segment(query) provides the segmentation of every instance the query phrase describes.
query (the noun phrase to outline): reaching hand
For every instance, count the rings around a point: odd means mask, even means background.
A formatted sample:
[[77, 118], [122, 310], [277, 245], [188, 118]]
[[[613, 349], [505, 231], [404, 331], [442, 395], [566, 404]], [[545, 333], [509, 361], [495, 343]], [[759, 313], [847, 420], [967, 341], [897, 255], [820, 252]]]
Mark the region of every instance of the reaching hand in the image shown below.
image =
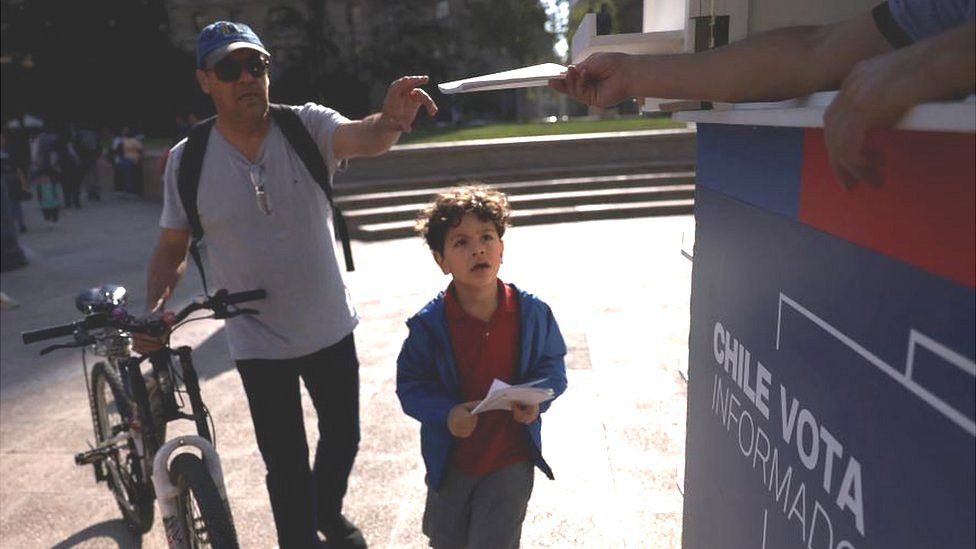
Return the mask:
[[447, 422], [448, 428], [452, 435], [459, 438], [466, 438], [470, 436], [476, 428], [478, 420], [478, 416], [470, 413], [477, 405], [479, 401], [471, 401], [454, 406], [449, 413]]
[[568, 65], [565, 80], [549, 80], [550, 87], [588, 105], [600, 107], [609, 107], [633, 96], [627, 91], [634, 78], [631, 69], [632, 56], [619, 53], [595, 53], [577, 65]]
[[437, 113], [438, 109], [432, 98], [423, 90], [418, 87], [428, 83], [429, 76], [404, 76], [394, 81], [389, 87], [382, 109], [382, 115], [384, 122], [397, 131], [410, 132], [420, 106], [424, 105], [429, 116], [433, 116]]
[[513, 403], [512, 411], [514, 420], [519, 423], [526, 424], [530, 424], [535, 421], [539, 414], [539, 408], [538, 404], [532, 405], [528, 405], [517, 403]]

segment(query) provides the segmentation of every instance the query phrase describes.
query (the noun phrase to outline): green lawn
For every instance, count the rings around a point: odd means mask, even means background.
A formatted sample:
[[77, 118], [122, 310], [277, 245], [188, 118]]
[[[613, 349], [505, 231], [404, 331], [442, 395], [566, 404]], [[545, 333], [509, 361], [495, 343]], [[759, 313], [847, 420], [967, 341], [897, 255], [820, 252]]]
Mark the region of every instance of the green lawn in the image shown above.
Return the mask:
[[[573, 120], [550, 123], [542, 122], [508, 123], [495, 123], [478, 126], [469, 126], [438, 128], [431, 126], [422, 126], [410, 133], [402, 134], [398, 144], [413, 144], [513, 137], [625, 131], [684, 127], [685, 123], [675, 122], [665, 117], [630, 117], [604, 120]], [[148, 137], [143, 144], [147, 150], [168, 148], [171, 144], [168, 138]]]
[[408, 134], [402, 134], [398, 144], [411, 144], [512, 137], [624, 131], [684, 127], [685, 123], [673, 122], [669, 118], [653, 117], [634, 117], [602, 120], [573, 120], [550, 123], [542, 122], [514, 123], [499, 123], [480, 126], [439, 128], [433, 127], [422, 127]]

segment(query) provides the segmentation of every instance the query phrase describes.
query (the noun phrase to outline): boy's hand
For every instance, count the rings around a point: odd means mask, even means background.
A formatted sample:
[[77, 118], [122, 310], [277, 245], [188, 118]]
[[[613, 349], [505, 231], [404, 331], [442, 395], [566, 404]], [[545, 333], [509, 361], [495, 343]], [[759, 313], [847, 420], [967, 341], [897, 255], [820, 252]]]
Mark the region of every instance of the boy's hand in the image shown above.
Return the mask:
[[537, 404], [533, 405], [528, 405], [517, 403], [513, 403], [512, 411], [513, 417], [515, 421], [524, 424], [530, 424], [535, 421], [539, 414], [539, 407]]
[[450, 410], [447, 422], [448, 428], [452, 435], [459, 438], [468, 438], [474, 431], [478, 421], [478, 416], [470, 413], [477, 405], [479, 401], [472, 401], [456, 405]]

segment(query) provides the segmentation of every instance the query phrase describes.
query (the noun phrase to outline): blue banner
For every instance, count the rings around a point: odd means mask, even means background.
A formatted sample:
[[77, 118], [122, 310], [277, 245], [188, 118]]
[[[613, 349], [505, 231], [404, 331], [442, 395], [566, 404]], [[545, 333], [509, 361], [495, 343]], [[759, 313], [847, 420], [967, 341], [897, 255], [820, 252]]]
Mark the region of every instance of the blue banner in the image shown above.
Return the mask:
[[727, 547], [837, 549], [945, 547], [968, 548], [976, 546], [976, 376], [975, 299], [973, 289], [699, 185], [696, 194], [696, 235], [692, 292], [683, 546], [687, 549]]

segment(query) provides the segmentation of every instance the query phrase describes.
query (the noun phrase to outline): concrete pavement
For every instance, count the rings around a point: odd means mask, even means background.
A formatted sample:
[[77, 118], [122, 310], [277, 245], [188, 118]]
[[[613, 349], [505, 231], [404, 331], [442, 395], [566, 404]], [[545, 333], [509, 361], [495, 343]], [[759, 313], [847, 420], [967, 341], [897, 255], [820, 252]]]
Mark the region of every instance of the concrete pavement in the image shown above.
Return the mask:
[[[500, 276], [542, 297], [552, 306], [571, 350], [567, 359], [569, 388], [544, 417], [544, 451], [557, 476], [554, 482], [538, 474], [523, 533], [523, 547], [679, 547], [682, 503], [677, 485], [684, 452], [685, 386], [678, 372], [686, 361], [691, 263], [680, 254], [682, 236], [689, 237], [694, 227], [691, 216], [514, 227], [506, 236], [506, 261]], [[43, 227], [35, 204], [27, 204], [29, 232], [21, 239], [33, 263], [28, 268], [1, 274], [0, 289], [21, 302], [20, 308], [0, 312], [0, 547], [165, 547], [158, 518], [152, 531], [140, 540], [127, 533], [108, 489], [95, 484], [91, 469], [74, 466], [72, 454], [85, 448], [92, 435], [78, 353], [68, 351], [37, 357], [41, 345], [21, 346], [20, 331], [70, 321], [78, 316], [72, 301], [79, 290], [110, 281], [130, 288], [130, 309], [142, 310], [145, 264], [157, 234], [158, 203], [110, 199], [63, 213], [63, 222], [51, 231]], [[346, 514], [363, 529], [372, 547], [424, 547], [426, 541], [419, 530], [425, 492], [417, 423], [403, 414], [394, 393], [395, 358], [406, 332], [403, 321], [447, 284], [418, 238], [354, 244], [357, 271], [346, 277], [362, 320], [356, 334], [361, 366], [362, 442], [346, 501]], [[240, 381], [229, 360], [219, 321], [200, 321], [180, 332], [175, 342], [195, 345], [204, 398], [214, 415], [218, 445], [235, 520], [243, 547], [274, 547], [275, 537], [263, 474]], [[177, 307], [199, 291], [198, 275], [191, 269], [174, 299]], [[311, 405], [306, 398], [307, 424], [314, 427]]]

